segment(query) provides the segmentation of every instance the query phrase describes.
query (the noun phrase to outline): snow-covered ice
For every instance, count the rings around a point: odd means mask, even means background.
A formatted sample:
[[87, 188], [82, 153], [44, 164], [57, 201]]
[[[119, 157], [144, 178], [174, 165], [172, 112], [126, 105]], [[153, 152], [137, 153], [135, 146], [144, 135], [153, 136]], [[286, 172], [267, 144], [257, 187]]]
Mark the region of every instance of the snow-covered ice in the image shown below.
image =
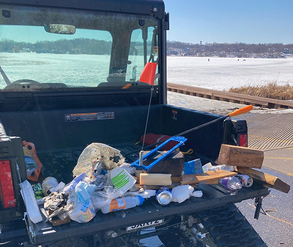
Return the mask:
[[169, 83], [173, 83], [206, 88], [217, 90], [228, 90], [233, 87], [248, 86], [248, 85], [255, 86], [276, 82], [279, 86], [288, 83], [293, 87], [293, 59], [288, 58], [286, 59], [248, 58], [221, 58], [213, 57], [209, 58], [205, 57], [177, 57], [171, 56], [167, 58], [167, 80]]
[[[167, 57], [167, 82], [217, 90], [228, 90], [233, 87], [248, 86], [248, 85], [255, 86], [262, 85], [275, 82], [279, 85], [283, 85], [287, 83], [293, 87], [293, 59], [272, 59], [250, 58], [241, 59], [235, 58], [213, 58], [202, 57]], [[168, 92], [168, 103], [172, 105], [197, 110], [219, 114], [225, 114], [235, 109], [245, 106], [240, 104], [208, 99], [171, 92]], [[293, 109], [280, 110], [276, 109], [266, 109], [258, 107], [254, 107], [253, 113], [286, 114], [293, 113]]]

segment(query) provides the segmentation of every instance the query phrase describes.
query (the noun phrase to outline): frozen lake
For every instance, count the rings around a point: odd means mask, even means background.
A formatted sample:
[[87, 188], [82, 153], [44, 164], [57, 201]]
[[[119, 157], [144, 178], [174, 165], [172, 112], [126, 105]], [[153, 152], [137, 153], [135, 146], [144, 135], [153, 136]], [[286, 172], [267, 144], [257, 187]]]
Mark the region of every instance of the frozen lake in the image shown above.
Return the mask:
[[212, 58], [204, 57], [175, 57], [169, 56], [167, 59], [167, 82], [218, 90], [224, 90], [228, 91], [231, 87], [252, 86], [262, 85], [275, 82], [279, 85], [283, 85], [288, 83], [293, 87], [293, 59], [291, 58], [284, 59], [250, 58], [222, 58], [210, 57]]
[[[288, 83], [293, 87], [293, 58], [281, 59], [268, 59], [252, 58], [240, 59], [236, 58], [196, 57], [173, 57], [171, 56], [167, 58], [167, 82], [212, 89], [217, 90], [228, 90], [232, 87], [237, 87], [251, 85], [255, 86], [275, 82], [280, 85]], [[106, 55], [84, 55], [60, 54], [11, 53], [0, 53], [0, 64], [10, 80], [13, 81], [26, 78], [35, 80], [40, 82], [63, 83], [72, 86], [76, 86], [81, 84], [91, 86], [97, 86], [99, 83], [107, 81], [109, 70], [110, 57]], [[132, 70], [133, 65], [143, 64], [142, 58], [138, 57], [132, 61], [134, 63], [127, 66], [127, 79], [131, 78]], [[0, 78], [0, 88], [4, 88], [6, 84], [2, 78]], [[139, 79], [139, 71], [135, 77]], [[137, 70], [142, 71], [142, 66]]]

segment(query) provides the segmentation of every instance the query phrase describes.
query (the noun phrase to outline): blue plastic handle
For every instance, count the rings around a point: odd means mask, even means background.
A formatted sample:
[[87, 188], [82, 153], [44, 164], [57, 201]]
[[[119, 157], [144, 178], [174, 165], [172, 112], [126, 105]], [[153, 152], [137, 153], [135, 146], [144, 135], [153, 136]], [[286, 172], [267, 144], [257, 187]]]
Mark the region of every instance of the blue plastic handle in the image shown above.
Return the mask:
[[156, 160], [147, 166], [141, 165], [139, 165], [139, 159], [132, 163], [131, 166], [136, 168], [139, 169], [143, 169], [147, 171], [154, 166], [164, 159], [169, 155], [175, 150], [182, 145], [183, 145], [187, 138], [180, 136], [175, 136], [171, 137], [160, 145], [142, 157], [143, 161], [144, 160], [151, 156], [163, 147], [169, 143], [169, 142], [174, 141], [178, 142], [178, 144], [176, 145], [166, 153]]

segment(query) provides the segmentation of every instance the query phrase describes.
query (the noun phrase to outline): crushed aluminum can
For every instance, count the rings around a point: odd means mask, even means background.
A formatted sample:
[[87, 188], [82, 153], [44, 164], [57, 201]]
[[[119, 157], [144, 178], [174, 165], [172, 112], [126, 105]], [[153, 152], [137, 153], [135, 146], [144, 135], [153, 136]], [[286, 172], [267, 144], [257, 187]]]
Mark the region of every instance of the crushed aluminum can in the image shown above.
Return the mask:
[[172, 198], [172, 194], [170, 190], [166, 187], [161, 187], [157, 192], [156, 194], [156, 198], [159, 203], [159, 204], [163, 205], [167, 205], [171, 202]]
[[242, 183], [242, 186], [248, 188], [252, 186], [253, 182], [253, 178], [247, 175], [239, 174], [235, 175], [240, 178]]

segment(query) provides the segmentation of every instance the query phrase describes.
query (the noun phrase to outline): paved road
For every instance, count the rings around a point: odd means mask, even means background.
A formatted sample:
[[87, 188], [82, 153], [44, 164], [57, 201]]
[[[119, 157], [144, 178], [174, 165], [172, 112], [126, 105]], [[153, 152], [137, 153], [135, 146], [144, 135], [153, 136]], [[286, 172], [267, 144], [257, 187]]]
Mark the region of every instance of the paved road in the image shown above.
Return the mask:
[[[254, 121], [259, 118], [258, 114], [253, 114], [256, 116], [246, 116], [249, 130], [252, 134], [258, 133], [258, 141], [255, 140], [256, 136], [252, 137], [252, 145], [254, 145], [260, 149], [263, 147], [264, 153], [264, 162], [261, 170], [267, 173], [278, 177], [293, 187], [293, 141], [292, 126], [293, 114], [279, 114], [275, 115], [269, 114], [264, 114], [260, 117], [264, 120], [260, 123], [256, 125]], [[255, 220], [253, 217], [255, 208], [252, 200], [242, 202], [237, 205], [245, 216], [269, 247], [275, 247], [280, 246], [293, 247], [293, 213], [292, 209], [293, 201], [293, 190], [291, 189], [288, 194], [272, 189], [270, 195], [263, 199], [263, 209], [267, 214], [261, 214], [259, 220]], [[264, 123], [267, 124], [265, 128], [263, 127]], [[279, 122], [277, 125], [275, 121]], [[263, 126], [261, 129], [259, 125]]]
[[[278, 177], [293, 187], [293, 110], [268, 110], [259, 108], [255, 108], [251, 113], [241, 115], [241, 119], [246, 119], [248, 124], [249, 146], [257, 149], [264, 150], [265, 157], [261, 171]], [[285, 246], [288, 247], [293, 247], [293, 212], [292, 208], [293, 202], [293, 189], [290, 190], [288, 194], [272, 189], [270, 195], [263, 199], [263, 209], [266, 214], [261, 214], [258, 221], [254, 219], [255, 208], [253, 200], [247, 200], [237, 204], [241, 211], [246, 217], [269, 247]], [[168, 92], [169, 104], [187, 108], [225, 115], [237, 108], [243, 107], [244, 105], [200, 98], [176, 93]]]
[[[238, 207], [269, 247], [276, 247], [280, 246], [293, 247], [293, 238], [292, 234], [293, 230], [293, 219], [292, 206], [293, 204], [292, 189], [291, 189], [288, 194], [283, 193], [272, 189], [270, 195], [263, 199], [263, 209], [267, 214], [260, 214], [259, 220], [254, 219], [254, 213], [255, 209], [253, 200], [247, 200], [237, 204]], [[288, 183], [292, 188], [293, 184], [293, 177], [285, 174], [284, 172], [278, 172], [274, 169], [266, 168], [267, 160], [265, 159], [263, 168], [261, 170], [272, 175], [277, 176]]]

